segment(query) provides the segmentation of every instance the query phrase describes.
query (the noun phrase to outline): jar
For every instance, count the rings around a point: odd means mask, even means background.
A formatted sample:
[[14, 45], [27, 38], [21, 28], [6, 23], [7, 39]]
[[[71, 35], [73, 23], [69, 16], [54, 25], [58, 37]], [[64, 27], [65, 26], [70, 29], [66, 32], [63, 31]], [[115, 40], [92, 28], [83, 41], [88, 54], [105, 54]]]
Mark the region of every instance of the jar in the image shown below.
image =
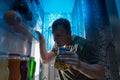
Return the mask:
[[59, 47], [61, 48], [58, 48], [57, 52], [57, 56], [55, 62], [54, 67], [57, 69], [65, 71], [65, 70], [69, 69], [69, 65], [65, 63], [63, 62], [65, 61], [61, 61], [59, 58], [59, 54], [64, 54], [65, 51], [69, 51], [69, 48]]

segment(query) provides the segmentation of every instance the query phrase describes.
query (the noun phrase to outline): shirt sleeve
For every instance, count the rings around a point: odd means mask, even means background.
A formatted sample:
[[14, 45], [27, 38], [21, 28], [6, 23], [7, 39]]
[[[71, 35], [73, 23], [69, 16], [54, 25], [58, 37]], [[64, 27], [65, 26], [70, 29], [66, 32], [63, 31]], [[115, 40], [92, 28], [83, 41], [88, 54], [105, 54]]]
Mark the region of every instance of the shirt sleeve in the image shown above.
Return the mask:
[[82, 52], [82, 55], [85, 61], [86, 61], [91, 64], [93, 64], [98, 63], [101, 59], [100, 55], [101, 54], [97, 53], [97, 49], [96, 48], [92, 43], [88, 42], [84, 45]]

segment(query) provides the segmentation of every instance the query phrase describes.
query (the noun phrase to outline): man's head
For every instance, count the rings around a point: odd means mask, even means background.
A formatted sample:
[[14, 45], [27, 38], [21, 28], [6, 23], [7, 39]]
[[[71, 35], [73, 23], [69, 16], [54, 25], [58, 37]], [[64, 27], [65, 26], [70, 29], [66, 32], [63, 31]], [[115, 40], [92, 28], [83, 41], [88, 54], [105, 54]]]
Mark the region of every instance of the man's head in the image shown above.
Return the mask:
[[60, 19], [55, 20], [52, 25], [52, 31], [54, 39], [54, 40], [58, 46], [63, 46], [69, 44], [71, 41], [71, 31], [70, 22], [66, 19], [62, 18], [58, 18]]

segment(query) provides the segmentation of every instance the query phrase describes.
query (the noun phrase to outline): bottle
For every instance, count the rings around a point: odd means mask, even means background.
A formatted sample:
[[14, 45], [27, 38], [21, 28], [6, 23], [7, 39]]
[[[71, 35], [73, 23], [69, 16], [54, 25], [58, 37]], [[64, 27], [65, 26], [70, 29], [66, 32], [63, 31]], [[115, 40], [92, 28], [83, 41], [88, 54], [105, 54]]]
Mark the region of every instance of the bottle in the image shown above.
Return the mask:
[[9, 79], [9, 75], [8, 62], [8, 55], [6, 54], [7, 55], [2, 54], [2, 56], [0, 53], [0, 80], [8, 80]]
[[28, 63], [29, 58], [30, 57], [26, 56], [21, 55], [20, 58], [20, 70], [21, 76], [21, 80], [27, 80], [28, 78], [28, 66], [29, 68]]
[[9, 80], [21, 80], [20, 67], [20, 55], [16, 53], [10, 53], [9, 56], [8, 65], [10, 73], [9, 76]]
[[34, 57], [30, 57], [28, 64], [29, 66], [29, 80], [33, 80], [35, 72], [36, 67], [36, 63]]

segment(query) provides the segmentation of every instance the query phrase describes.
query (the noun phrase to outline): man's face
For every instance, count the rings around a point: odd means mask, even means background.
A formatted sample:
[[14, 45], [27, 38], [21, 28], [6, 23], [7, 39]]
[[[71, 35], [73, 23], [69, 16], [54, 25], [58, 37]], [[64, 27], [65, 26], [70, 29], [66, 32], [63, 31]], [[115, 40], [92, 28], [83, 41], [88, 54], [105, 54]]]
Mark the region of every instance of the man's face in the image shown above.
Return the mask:
[[64, 46], [69, 40], [69, 38], [70, 34], [67, 33], [65, 29], [61, 26], [57, 26], [59, 27], [53, 29], [52, 31], [54, 39], [54, 40], [58, 47], [59, 46], [60, 48], [60, 46]]

